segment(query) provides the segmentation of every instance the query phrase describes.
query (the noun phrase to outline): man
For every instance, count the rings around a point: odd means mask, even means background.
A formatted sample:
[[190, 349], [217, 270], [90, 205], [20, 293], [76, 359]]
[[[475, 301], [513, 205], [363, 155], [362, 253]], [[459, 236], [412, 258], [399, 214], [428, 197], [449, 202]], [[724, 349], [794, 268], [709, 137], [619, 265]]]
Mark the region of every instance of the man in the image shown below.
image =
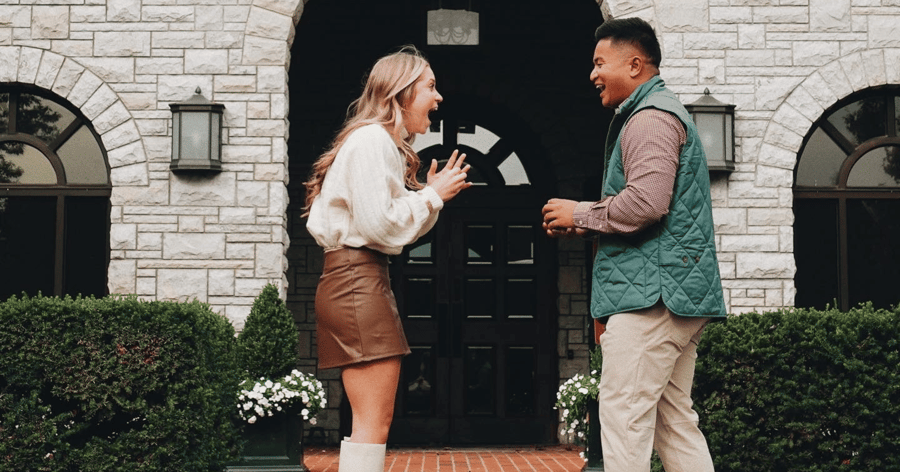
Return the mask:
[[656, 449], [667, 472], [713, 472], [713, 463], [690, 398], [697, 346], [704, 327], [710, 319], [726, 317], [715, 249], [708, 173], [705, 157], [697, 131], [687, 111], [659, 77], [660, 47], [652, 27], [641, 19], [609, 20], [597, 29], [591, 81], [597, 86], [603, 106], [616, 109], [606, 140], [601, 200], [593, 203], [552, 198], [543, 208], [544, 228], [551, 237], [573, 235], [598, 237], [592, 280], [591, 315], [607, 325], [600, 339], [603, 359], [599, 395], [602, 446], [605, 470], [612, 472], [649, 472], [652, 449]]

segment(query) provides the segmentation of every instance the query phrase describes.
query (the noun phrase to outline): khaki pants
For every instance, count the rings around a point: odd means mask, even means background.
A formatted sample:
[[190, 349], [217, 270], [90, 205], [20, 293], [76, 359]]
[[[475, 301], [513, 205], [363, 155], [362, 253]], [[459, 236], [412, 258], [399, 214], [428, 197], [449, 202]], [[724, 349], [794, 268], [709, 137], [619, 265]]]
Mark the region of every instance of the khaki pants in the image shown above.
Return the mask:
[[649, 472], [652, 450], [656, 449], [667, 472], [712, 472], [714, 468], [705, 438], [698, 427], [698, 414], [692, 409], [691, 390], [694, 376], [697, 346], [708, 318], [681, 317], [674, 315], [660, 303], [650, 308], [630, 313], [620, 313], [610, 317], [605, 331], [600, 338], [603, 360], [598, 400], [604, 468], [608, 472]]

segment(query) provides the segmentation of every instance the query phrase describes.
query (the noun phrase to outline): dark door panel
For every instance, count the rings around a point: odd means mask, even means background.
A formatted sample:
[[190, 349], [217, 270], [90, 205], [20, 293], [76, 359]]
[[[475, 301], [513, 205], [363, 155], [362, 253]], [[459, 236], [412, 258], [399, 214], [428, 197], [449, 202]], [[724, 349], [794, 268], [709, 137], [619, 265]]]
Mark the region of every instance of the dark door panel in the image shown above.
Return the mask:
[[555, 369], [556, 319], [553, 307], [555, 279], [536, 209], [525, 206], [516, 208], [514, 202], [503, 208], [504, 196], [476, 190], [469, 197], [480, 195], [498, 207], [477, 209], [458, 206], [445, 209], [432, 232], [392, 261], [392, 276], [405, 331], [413, 353], [405, 358], [390, 442], [397, 444], [457, 444], [540, 443], [553, 441], [556, 421], [553, 403]]

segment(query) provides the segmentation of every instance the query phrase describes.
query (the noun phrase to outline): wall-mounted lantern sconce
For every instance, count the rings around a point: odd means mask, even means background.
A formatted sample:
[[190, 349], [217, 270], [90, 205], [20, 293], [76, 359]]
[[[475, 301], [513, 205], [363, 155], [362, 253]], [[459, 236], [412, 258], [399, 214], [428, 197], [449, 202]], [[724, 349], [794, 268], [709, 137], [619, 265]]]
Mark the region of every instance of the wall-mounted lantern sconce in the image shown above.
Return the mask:
[[185, 171], [198, 171], [217, 172], [221, 171], [221, 139], [224, 105], [211, 102], [203, 97], [199, 86], [192, 97], [184, 102], [170, 104], [173, 118], [172, 145], [172, 160], [169, 168], [174, 172]]
[[708, 87], [702, 97], [693, 103], [685, 106], [687, 110], [691, 115], [695, 123], [707, 157], [709, 171], [723, 171], [730, 172], [735, 169], [734, 158], [734, 117], [735, 105], [723, 103], [711, 96]]
[[[427, 46], [479, 46], [479, 13], [472, 8], [472, 1], [469, 0], [467, 5], [463, 5], [461, 1], [438, 0], [438, 9], [430, 9], [427, 13]], [[448, 7], [457, 6], [463, 6], [466, 8], [458, 9], [444, 8], [444, 2]]]

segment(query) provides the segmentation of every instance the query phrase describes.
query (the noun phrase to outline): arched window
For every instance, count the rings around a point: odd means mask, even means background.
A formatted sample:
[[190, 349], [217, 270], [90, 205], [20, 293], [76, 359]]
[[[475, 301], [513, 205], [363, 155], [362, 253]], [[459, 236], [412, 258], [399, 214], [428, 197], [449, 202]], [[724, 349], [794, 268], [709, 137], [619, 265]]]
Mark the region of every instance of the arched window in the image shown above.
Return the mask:
[[109, 199], [111, 188], [105, 152], [93, 128], [77, 108], [52, 93], [17, 85], [0, 85], [0, 300], [22, 293], [52, 295], [105, 295], [107, 290], [107, 271], [109, 256]]
[[[429, 131], [423, 135], [417, 137], [413, 147], [425, 163], [429, 163], [431, 159], [438, 158], [442, 164], [453, 149], [458, 149], [460, 154], [466, 154], [466, 163], [473, 166], [466, 179], [476, 186], [485, 186], [494, 187], [532, 185], [519, 157], [508, 140], [502, 139], [493, 132], [480, 125], [451, 119], [436, 120]], [[424, 166], [418, 180], [424, 182], [428, 166]]]
[[794, 199], [797, 306], [818, 307], [836, 303], [842, 310], [870, 300], [877, 307], [888, 307], [900, 302], [900, 198], [900, 87], [864, 90], [839, 102], [818, 120], [804, 141], [795, 173]]

